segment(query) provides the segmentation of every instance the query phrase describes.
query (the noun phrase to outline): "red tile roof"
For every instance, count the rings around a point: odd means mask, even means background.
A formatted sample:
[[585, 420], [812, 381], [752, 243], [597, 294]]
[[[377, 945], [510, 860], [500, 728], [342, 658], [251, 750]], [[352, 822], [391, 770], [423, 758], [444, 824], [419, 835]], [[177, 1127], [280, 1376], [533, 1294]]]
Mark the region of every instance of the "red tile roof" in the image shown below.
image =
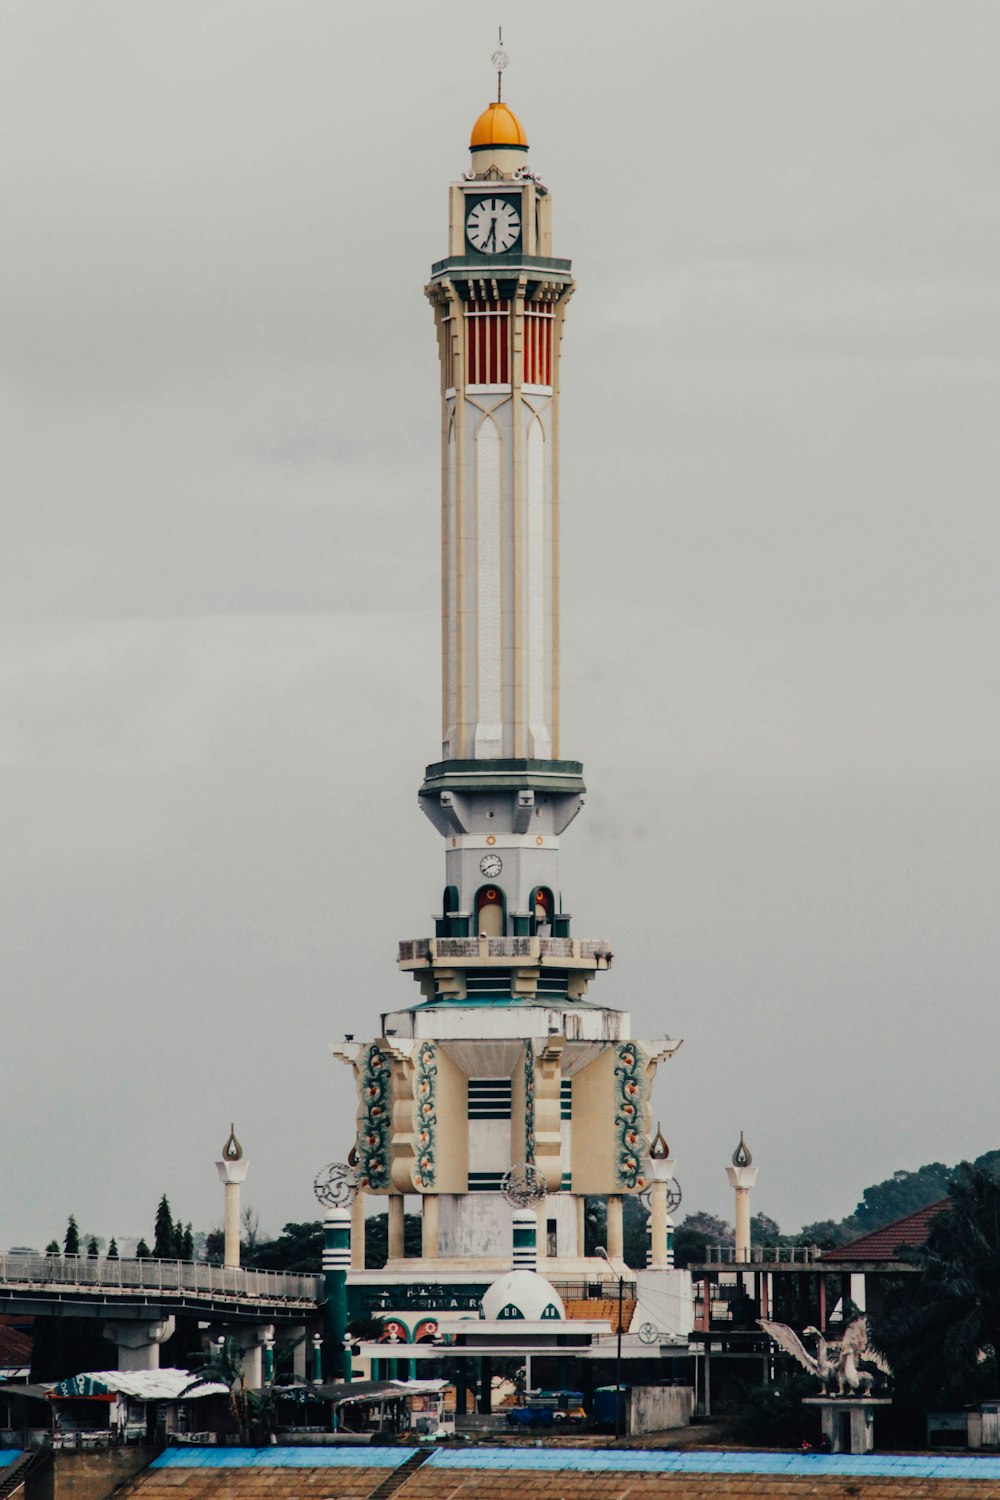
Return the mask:
[[909, 1215], [842, 1246], [822, 1252], [820, 1259], [822, 1263], [836, 1262], [845, 1265], [856, 1262], [898, 1261], [900, 1248], [905, 1244], [917, 1248], [926, 1242], [931, 1219], [937, 1214], [950, 1208], [951, 1198], [945, 1197]]

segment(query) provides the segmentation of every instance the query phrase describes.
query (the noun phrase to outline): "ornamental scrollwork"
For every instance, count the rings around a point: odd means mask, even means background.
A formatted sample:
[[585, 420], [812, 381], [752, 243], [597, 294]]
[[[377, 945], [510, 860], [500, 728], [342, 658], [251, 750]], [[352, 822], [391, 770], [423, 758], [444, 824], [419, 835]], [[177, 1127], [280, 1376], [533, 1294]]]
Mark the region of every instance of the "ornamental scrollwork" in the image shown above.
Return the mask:
[[436, 1180], [437, 1074], [436, 1043], [425, 1042], [420, 1045], [414, 1074], [415, 1160], [413, 1176], [415, 1186], [425, 1191], [433, 1190]]
[[643, 1189], [647, 1185], [643, 1167], [649, 1148], [645, 1124], [648, 1094], [647, 1059], [642, 1049], [633, 1043], [619, 1043], [616, 1048], [615, 1083], [615, 1119], [616, 1141], [615, 1174], [617, 1186], [628, 1189]]
[[358, 1155], [358, 1178], [361, 1185], [374, 1191], [387, 1190], [390, 1182], [391, 1072], [388, 1056], [378, 1043], [371, 1043], [362, 1055], [359, 1080], [361, 1103], [359, 1114]]

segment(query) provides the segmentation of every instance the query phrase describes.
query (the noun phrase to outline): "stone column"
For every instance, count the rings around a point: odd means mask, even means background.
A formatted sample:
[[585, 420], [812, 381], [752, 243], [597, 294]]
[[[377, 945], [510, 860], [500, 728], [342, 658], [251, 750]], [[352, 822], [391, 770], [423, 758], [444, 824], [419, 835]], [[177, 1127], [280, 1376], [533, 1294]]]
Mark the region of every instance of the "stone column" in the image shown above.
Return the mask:
[[402, 1194], [388, 1194], [388, 1261], [392, 1261], [405, 1258], [404, 1228], [404, 1198]]
[[222, 1159], [216, 1163], [220, 1179], [224, 1184], [224, 1267], [229, 1268], [238, 1268], [240, 1264], [240, 1187], [246, 1176], [249, 1164], [243, 1158], [243, 1151], [231, 1125], [230, 1135], [223, 1148]]
[[732, 1157], [732, 1165], [726, 1169], [730, 1185], [735, 1189], [735, 1258], [737, 1263], [748, 1263], [750, 1258], [750, 1191], [754, 1185], [758, 1169], [752, 1166], [752, 1157], [741, 1132], [740, 1141]]
[[439, 1237], [438, 1198], [436, 1194], [428, 1193], [421, 1196], [421, 1253], [423, 1258], [434, 1259], [438, 1257]]
[[159, 1353], [161, 1344], [171, 1337], [175, 1330], [175, 1320], [173, 1315], [152, 1320], [137, 1321], [113, 1321], [104, 1325], [103, 1336], [118, 1347], [118, 1370], [123, 1371], [135, 1371], [156, 1370], [160, 1367]]
[[623, 1234], [623, 1203], [621, 1195], [609, 1195], [607, 1199], [607, 1246], [608, 1256], [611, 1261], [621, 1262], [623, 1258], [624, 1247]]

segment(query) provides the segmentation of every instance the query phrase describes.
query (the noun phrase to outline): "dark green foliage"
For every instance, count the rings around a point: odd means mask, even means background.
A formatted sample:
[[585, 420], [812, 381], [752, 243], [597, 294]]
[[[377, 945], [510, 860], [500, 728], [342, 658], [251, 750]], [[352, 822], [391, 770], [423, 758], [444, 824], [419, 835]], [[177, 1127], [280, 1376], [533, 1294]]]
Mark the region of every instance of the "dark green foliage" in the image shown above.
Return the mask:
[[623, 1202], [623, 1247], [625, 1264], [634, 1269], [646, 1269], [649, 1240], [647, 1226], [649, 1215], [647, 1209], [636, 1195], [625, 1195]]
[[272, 1240], [260, 1240], [252, 1253], [247, 1252], [244, 1263], [255, 1268], [317, 1274], [321, 1271], [323, 1243], [323, 1226], [321, 1221], [309, 1221], [302, 1223], [290, 1222], [284, 1226], [281, 1235]]
[[57, 1257], [61, 1255], [61, 1249], [58, 1240], [53, 1239], [46, 1245], [45, 1254], [48, 1257]]
[[[365, 1259], [366, 1269], [382, 1269], [387, 1262], [388, 1230], [388, 1214], [379, 1214], [366, 1218], [366, 1252]], [[419, 1256], [421, 1252], [421, 1220], [419, 1215], [404, 1214], [404, 1251], [407, 1256]]]
[[179, 1258], [186, 1261], [192, 1261], [194, 1258], [194, 1240], [191, 1221], [185, 1227], [181, 1238], [180, 1253]]
[[675, 1229], [673, 1243], [675, 1264], [679, 1269], [705, 1261], [708, 1247], [723, 1244], [732, 1244], [734, 1239], [733, 1229], [721, 1219], [702, 1211], [689, 1213]]
[[893, 1368], [898, 1396], [915, 1404], [961, 1405], [995, 1393], [1000, 1373], [1000, 1180], [990, 1172], [967, 1163], [958, 1166], [948, 1191], [952, 1207], [932, 1219], [926, 1246], [902, 1252], [923, 1274], [903, 1277], [888, 1291], [882, 1313], [872, 1321], [872, 1334]]
[[144, 1238], [140, 1238], [136, 1246], [136, 1257], [142, 1259], [151, 1258], [151, 1252], [149, 1247]]
[[223, 1264], [225, 1236], [223, 1228], [217, 1228], [208, 1232], [205, 1237], [204, 1248], [204, 1258], [209, 1264], [218, 1265]]
[[816, 1395], [818, 1388], [814, 1378], [803, 1373], [783, 1377], [771, 1385], [755, 1385], [748, 1390], [743, 1401], [738, 1404], [739, 1413], [736, 1431], [740, 1442], [762, 1447], [799, 1447], [805, 1442], [815, 1445], [821, 1436], [817, 1409], [802, 1406], [803, 1398]]
[[107, 1255], [107, 1259], [119, 1259], [119, 1253], [116, 1240], [113, 1235], [108, 1246]]
[[91, 1236], [88, 1242], [87, 1251], [88, 1258], [97, 1258], [99, 1254], [98, 1242], [95, 1236]]
[[866, 1234], [915, 1212], [944, 1197], [956, 1169], [950, 1168], [941, 1163], [923, 1165], [916, 1171], [897, 1171], [889, 1178], [865, 1189], [854, 1215], [859, 1227], [859, 1233]]
[[157, 1208], [154, 1229], [153, 1258], [174, 1259], [174, 1231], [171, 1210], [166, 1194], [163, 1194]]
[[64, 1238], [63, 1247], [64, 1254], [75, 1256], [80, 1254], [80, 1238], [78, 1226], [74, 1216], [70, 1214]]
[[776, 1246], [785, 1242], [785, 1238], [782, 1234], [777, 1222], [765, 1214], [759, 1213], [752, 1216], [750, 1220], [750, 1235], [752, 1244]]
[[846, 1243], [860, 1235], [861, 1231], [856, 1219], [852, 1217], [838, 1222], [831, 1219], [823, 1220], [804, 1225], [797, 1239], [800, 1243], [814, 1245], [823, 1250], [835, 1248]]

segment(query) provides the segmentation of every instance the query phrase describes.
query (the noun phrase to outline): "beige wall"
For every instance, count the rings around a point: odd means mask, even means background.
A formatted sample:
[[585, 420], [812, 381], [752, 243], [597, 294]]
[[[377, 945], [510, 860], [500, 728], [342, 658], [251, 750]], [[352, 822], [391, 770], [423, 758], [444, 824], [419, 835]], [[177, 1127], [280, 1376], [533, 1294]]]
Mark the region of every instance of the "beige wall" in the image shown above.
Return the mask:
[[435, 1192], [449, 1194], [466, 1193], [468, 1179], [468, 1079], [442, 1047], [438, 1047], [436, 1057], [437, 1069], [437, 1104], [436, 1167]]
[[609, 1047], [594, 1061], [574, 1075], [572, 1081], [572, 1189], [575, 1194], [602, 1195], [620, 1191], [615, 1181], [614, 1168], [614, 1080], [615, 1051]]

